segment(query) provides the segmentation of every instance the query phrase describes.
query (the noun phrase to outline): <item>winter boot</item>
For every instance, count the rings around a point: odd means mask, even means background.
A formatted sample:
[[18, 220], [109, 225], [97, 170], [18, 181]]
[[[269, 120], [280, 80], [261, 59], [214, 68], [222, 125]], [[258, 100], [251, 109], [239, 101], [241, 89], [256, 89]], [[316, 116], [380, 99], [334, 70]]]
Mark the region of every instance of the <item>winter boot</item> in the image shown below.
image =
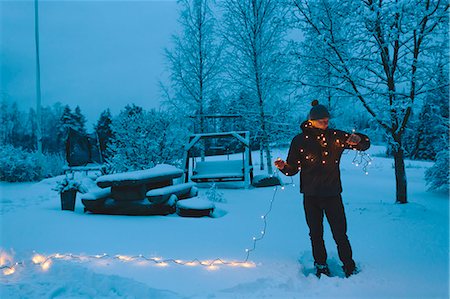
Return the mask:
[[357, 274], [359, 271], [354, 264], [352, 265], [345, 265], [342, 267], [346, 278], [348, 278], [353, 275]]
[[316, 269], [316, 273], [315, 275], [319, 278], [320, 278], [322, 274], [323, 274], [330, 277], [331, 275], [329, 268], [327, 264], [322, 264], [314, 263]]

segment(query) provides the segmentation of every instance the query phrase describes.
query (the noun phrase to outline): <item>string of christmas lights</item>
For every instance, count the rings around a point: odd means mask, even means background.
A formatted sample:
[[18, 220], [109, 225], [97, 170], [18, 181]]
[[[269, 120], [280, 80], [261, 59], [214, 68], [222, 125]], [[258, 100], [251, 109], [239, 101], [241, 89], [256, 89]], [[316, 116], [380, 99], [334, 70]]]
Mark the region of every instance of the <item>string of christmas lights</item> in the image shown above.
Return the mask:
[[357, 167], [361, 166], [362, 169], [365, 174], [368, 175], [368, 169], [369, 165], [371, 165], [373, 160], [370, 156], [370, 155], [363, 151], [356, 151], [355, 154], [354, 159], [353, 157], [352, 164], [353, 164]]
[[[258, 237], [253, 236], [253, 243], [251, 248], [248, 248], [244, 251], [246, 251], [246, 256], [244, 260], [245, 262], [248, 261], [251, 252], [255, 251], [256, 249], [257, 242], [258, 242], [265, 238], [267, 226], [267, 219], [273, 208], [273, 203], [276, 197], [276, 196], [279, 186], [277, 186], [279, 185], [275, 186], [273, 195], [270, 201], [270, 203], [268, 208], [264, 215], [260, 216], [263, 221], [263, 227], [261, 231], [260, 232], [260, 236]], [[293, 179], [291, 176], [291, 182], [287, 184], [283, 183], [280, 187], [283, 191], [287, 185], [291, 185], [295, 188], [295, 184], [293, 183]], [[279, 177], [277, 170], [275, 170], [271, 177], [277, 177], [280, 182], [282, 182], [282, 181]]]

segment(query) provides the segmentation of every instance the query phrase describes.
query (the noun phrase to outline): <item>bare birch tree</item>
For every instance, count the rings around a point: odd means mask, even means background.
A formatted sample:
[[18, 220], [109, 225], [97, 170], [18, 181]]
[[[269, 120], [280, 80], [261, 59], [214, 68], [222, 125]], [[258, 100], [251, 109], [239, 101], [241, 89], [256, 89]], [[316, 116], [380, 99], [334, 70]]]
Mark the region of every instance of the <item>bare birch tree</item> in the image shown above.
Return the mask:
[[[249, 101], [255, 103], [255, 108], [245, 113], [253, 116], [259, 129], [261, 151], [265, 153], [268, 173], [272, 173], [272, 159], [270, 151], [270, 118], [282, 95], [282, 82], [283, 72], [287, 72], [285, 62], [282, 51], [286, 34], [286, 27], [283, 19], [286, 13], [285, 6], [281, 5], [279, 1], [269, 0], [228, 0], [223, 3], [224, 13], [224, 37], [229, 47], [228, 58], [228, 70], [229, 76], [238, 93], [243, 91], [250, 97]], [[261, 167], [265, 164], [261, 159]]]
[[180, 0], [179, 3], [182, 8], [179, 21], [182, 28], [182, 33], [173, 36], [173, 41], [174, 45], [173, 49], [166, 49], [166, 55], [170, 71], [170, 92], [166, 87], [162, 86], [168, 94], [173, 93], [166, 100], [171, 107], [179, 111], [181, 115], [195, 117], [195, 125], [199, 134], [205, 132], [205, 113], [208, 102], [212, 96], [216, 96], [219, 90], [219, 82], [218, 78], [221, 71], [221, 57], [222, 45], [217, 41], [215, 32], [216, 20], [210, 7], [212, 0]]
[[[333, 87], [325, 82], [313, 82], [316, 87], [336, 89], [358, 99], [366, 110], [386, 133], [393, 151], [396, 182], [396, 203], [407, 203], [407, 186], [402, 139], [415, 102], [430, 90], [428, 79], [434, 62], [433, 57], [438, 50], [440, 42], [448, 32], [448, 1], [432, 0], [369, 0], [353, 1], [327, 0], [307, 1], [293, 0], [293, 14], [299, 28], [315, 35], [317, 42], [317, 51], [310, 52], [309, 55], [316, 58], [318, 63], [329, 65], [335, 78]], [[301, 82], [307, 85], [311, 82]]]

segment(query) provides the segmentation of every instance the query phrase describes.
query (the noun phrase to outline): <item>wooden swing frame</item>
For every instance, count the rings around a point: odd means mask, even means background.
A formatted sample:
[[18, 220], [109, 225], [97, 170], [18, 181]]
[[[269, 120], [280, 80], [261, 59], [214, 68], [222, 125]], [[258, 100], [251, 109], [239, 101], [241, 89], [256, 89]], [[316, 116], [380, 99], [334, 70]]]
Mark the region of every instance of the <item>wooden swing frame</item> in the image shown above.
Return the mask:
[[[211, 133], [195, 134], [191, 135], [188, 142], [185, 147], [184, 160], [184, 164], [185, 182], [187, 182], [191, 179], [189, 167], [190, 158], [193, 158], [193, 162], [192, 171], [194, 171], [195, 156], [191, 155], [191, 150], [197, 142], [203, 139], [234, 138], [236, 138], [244, 147], [242, 162], [242, 173], [238, 176], [221, 176], [217, 174], [210, 177], [205, 177], [193, 181], [200, 182], [220, 182], [239, 181], [243, 181], [246, 187], [250, 185], [253, 178], [253, 170], [250, 145], [250, 131], [231, 131], [229, 132]], [[231, 161], [240, 161], [238, 160], [228, 160]], [[211, 162], [217, 162], [216, 160]], [[209, 163], [205, 161], [204, 163]]]

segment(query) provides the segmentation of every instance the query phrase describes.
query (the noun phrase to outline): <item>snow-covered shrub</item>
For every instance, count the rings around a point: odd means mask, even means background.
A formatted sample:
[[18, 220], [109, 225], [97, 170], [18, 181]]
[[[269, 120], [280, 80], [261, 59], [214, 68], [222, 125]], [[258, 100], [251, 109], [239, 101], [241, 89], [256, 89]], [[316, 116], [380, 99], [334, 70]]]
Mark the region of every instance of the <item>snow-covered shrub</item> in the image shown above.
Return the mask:
[[16, 182], [35, 181], [39, 180], [42, 176], [42, 169], [40, 165], [38, 156], [34, 153], [26, 151], [21, 148], [17, 148], [11, 145], [0, 145], [0, 181]]
[[119, 171], [117, 172], [136, 170], [147, 169], [161, 163], [177, 165], [180, 161], [182, 157], [187, 136], [186, 125], [182, 123], [180, 119], [165, 111], [155, 111], [157, 110], [146, 111], [140, 107], [134, 105], [132, 106], [126, 106], [112, 122], [111, 128], [113, 132], [113, 136], [108, 146], [108, 157], [107, 161], [111, 166], [113, 171]]
[[436, 160], [434, 164], [431, 168], [427, 169], [425, 173], [425, 177], [429, 190], [438, 190], [449, 191], [449, 147], [439, 152], [436, 156]]
[[73, 190], [78, 191], [82, 193], [84, 193], [88, 192], [88, 191], [87, 187], [83, 185], [82, 181], [72, 178], [66, 177], [60, 181], [58, 181], [56, 185], [53, 189], [59, 193], [61, 193]]
[[6, 145], [0, 145], [0, 181], [15, 182], [20, 182], [37, 181], [43, 178], [53, 177], [63, 173], [63, 167], [66, 163], [62, 155], [60, 154], [46, 154], [41, 157], [35, 152], [31, 152], [19, 147], [15, 147], [8, 144]]
[[224, 203], [226, 202], [226, 198], [225, 200], [223, 193], [218, 190], [216, 185], [217, 184], [213, 183], [209, 190], [206, 192], [206, 196], [208, 199], [209, 200], [213, 202], [219, 202]]
[[67, 163], [65, 159], [62, 154], [50, 154], [48, 153], [42, 156], [42, 172], [41, 174], [43, 178], [55, 177], [64, 173], [64, 167]]

